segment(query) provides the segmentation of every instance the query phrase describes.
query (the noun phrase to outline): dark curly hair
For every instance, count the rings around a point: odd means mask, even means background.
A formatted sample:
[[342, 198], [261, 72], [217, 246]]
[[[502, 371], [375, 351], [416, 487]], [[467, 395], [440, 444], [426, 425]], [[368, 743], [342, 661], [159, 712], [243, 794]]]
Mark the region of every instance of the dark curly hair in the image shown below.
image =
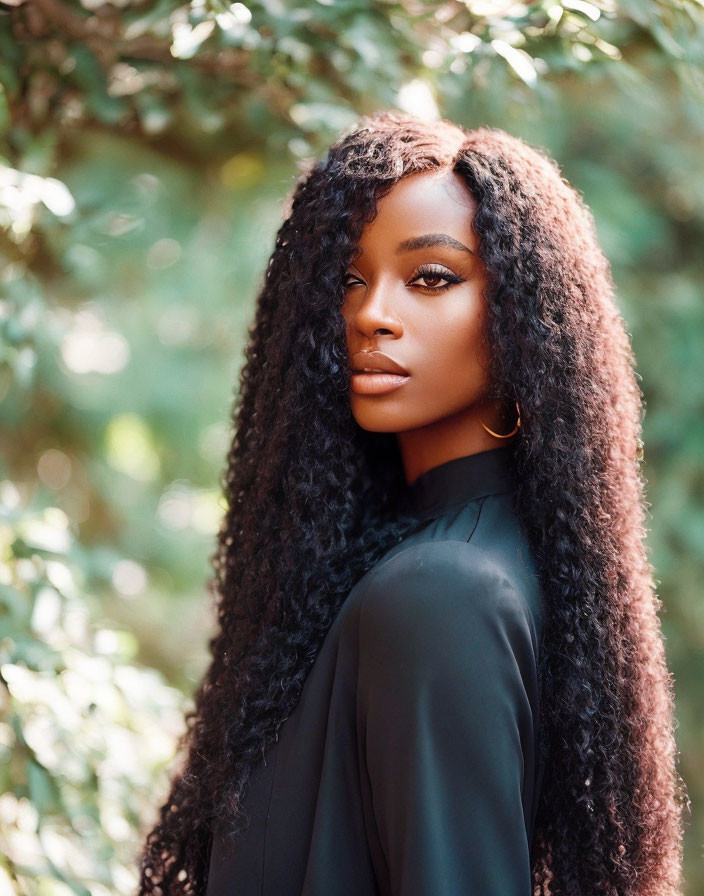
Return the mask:
[[205, 891], [211, 835], [216, 822], [235, 834], [246, 819], [241, 803], [253, 770], [294, 708], [326, 633], [353, 585], [385, 552], [418, 525], [404, 506], [402, 465], [394, 433], [367, 433], [354, 423], [348, 400], [348, 360], [343, 316], [344, 277], [364, 226], [375, 217], [376, 202], [406, 175], [430, 169], [452, 169], [461, 176], [478, 204], [473, 220], [488, 278], [486, 293], [494, 391], [520, 404], [523, 425], [515, 445], [515, 506], [538, 562], [546, 605], [539, 664], [542, 745], [547, 764], [536, 821], [532, 868], [535, 896], [673, 896], [681, 891], [682, 812], [689, 799], [677, 769], [673, 683], [667, 668], [653, 577], [645, 544], [646, 505], [641, 465], [642, 398], [627, 330], [616, 306], [609, 263], [599, 246], [592, 213], [546, 154], [497, 128], [466, 130], [444, 120], [428, 124], [395, 109], [362, 118], [301, 175], [293, 190], [261, 288], [232, 419], [234, 432], [222, 484], [227, 505], [212, 559], [219, 628], [209, 643], [213, 660], [197, 692], [179, 748], [185, 758], [140, 856], [140, 894], [199, 896]]

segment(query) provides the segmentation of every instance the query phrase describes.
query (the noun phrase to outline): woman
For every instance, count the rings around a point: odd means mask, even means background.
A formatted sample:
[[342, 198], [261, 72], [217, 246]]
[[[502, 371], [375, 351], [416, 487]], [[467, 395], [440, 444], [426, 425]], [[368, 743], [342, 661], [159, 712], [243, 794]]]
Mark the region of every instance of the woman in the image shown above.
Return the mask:
[[546, 155], [498, 129], [463, 130], [449, 122], [426, 124], [396, 111], [365, 118], [298, 182], [267, 269], [241, 381], [224, 487], [228, 505], [213, 558], [219, 629], [211, 641], [212, 663], [199, 690], [183, 743], [185, 761], [142, 852], [141, 894], [348, 894], [527, 896], [531, 893], [667, 896], [680, 892], [683, 783], [676, 770], [672, 695], [644, 538], [644, 501], [639, 459], [641, 404], [627, 332], [614, 302], [610, 272], [587, 208]]

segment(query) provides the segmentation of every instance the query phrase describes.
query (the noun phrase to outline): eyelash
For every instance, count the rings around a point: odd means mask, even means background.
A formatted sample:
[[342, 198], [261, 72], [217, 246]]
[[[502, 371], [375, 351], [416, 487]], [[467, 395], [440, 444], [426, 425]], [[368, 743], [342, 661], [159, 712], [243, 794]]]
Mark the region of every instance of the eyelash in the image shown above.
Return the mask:
[[427, 265], [420, 267], [411, 282], [426, 276], [434, 277], [438, 277], [444, 280], [448, 281], [444, 286], [434, 287], [419, 287], [422, 289], [431, 292], [436, 292], [443, 291], [455, 285], [464, 281], [465, 279], [441, 268], [437, 268], [431, 265]]
[[[430, 278], [435, 277], [448, 281], [445, 285], [436, 287], [420, 286], [420, 289], [428, 293], [436, 293], [444, 291], [459, 283], [464, 282], [465, 278], [460, 277], [442, 268], [435, 267], [431, 265], [425, 265], [420, 267], [412, 278], [410, 282], [414, 282], [416, 279], [423, 278], [427, 276]], [[352, 274], [347, 274], [346, 277], [352, 277]], [[345, 282], [345, 286], [350, 285]]]

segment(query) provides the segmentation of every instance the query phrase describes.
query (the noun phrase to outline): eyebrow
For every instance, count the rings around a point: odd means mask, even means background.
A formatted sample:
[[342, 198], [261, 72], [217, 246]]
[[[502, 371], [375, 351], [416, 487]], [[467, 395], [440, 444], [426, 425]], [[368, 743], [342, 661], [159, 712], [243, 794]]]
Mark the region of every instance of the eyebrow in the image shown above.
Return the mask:
[[439, 233], [430, 233], [408, 239], [400, 243], [397, 248], [397, 253], [406, 251], [410, 251], [437, 246], [443, 246], [449, 248], [457, 249], [468, 253], [474, 255], [474, 251], [457, 240], [447, 234]]

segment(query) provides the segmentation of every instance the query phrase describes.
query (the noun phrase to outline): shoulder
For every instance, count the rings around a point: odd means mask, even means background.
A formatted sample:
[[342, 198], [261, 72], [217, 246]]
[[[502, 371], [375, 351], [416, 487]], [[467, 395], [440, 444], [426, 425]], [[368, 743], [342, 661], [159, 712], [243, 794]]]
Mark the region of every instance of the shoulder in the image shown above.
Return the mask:
[[366, 578], [359, 596], [365, 610], [381, 613], [387, 610], [398, 611], [410, 616], [428, 613], [435, 614], [455, 608], [470, 612], [495, 611], [525, 615], [526, 605], [518, 588], [497, 556], [466, 541], [446, 539], [420, 542], [409, 546], [374, 567]]
[[448, 661], [471, 650], [476, 657], [485, 657], [489, 652], [498, 650], [518, 655], [526, 662], [534, 661], [535, 646], [529, 609], [520, 590], [496, 556], [465, 541], [453, 540], [436, 540], [412, 544], [381, 563], [371, 571], [359, 595], [358, 633], [360, 650], [375, 653], [377, 647], [385, 651], [417, 658], [428, 657], [433, 663], [443, 658]]

